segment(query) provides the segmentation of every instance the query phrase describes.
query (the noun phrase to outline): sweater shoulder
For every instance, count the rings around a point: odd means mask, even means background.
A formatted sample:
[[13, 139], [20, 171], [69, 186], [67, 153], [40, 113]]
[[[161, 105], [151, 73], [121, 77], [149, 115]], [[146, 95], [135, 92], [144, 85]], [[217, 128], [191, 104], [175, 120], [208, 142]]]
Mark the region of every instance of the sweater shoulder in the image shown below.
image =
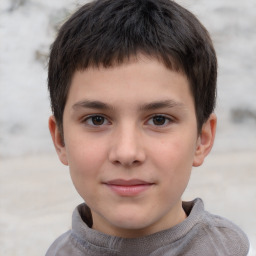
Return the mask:
[[215, 244], [220, 249], [222, 248], [228, 255], [232, 255], [247, 256], [249, 249], [249, 241], [245, 233], [235, 224], [231, 221], [223, 217], [209, 213], [210, 212], [205, 212], [205, 218], [203, 219], [202, 228], [204, 234], [208, 237], [209, 241]]
[[49, 248], [46, 253], [46, 256], [56, 256], [60, 255], [65, 256], [72, 255], [68, 253], [70, 253], [70, 249], [68, 248], [71, 248], [69, 244], [70, 244], [71, 229], [57, 238], [52, 244]]

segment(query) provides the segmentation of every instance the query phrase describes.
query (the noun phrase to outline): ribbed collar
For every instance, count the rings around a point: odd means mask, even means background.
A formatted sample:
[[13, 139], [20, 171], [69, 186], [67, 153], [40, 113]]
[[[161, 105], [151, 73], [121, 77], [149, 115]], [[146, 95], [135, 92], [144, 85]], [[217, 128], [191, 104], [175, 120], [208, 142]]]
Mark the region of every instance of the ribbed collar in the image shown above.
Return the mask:
[[86, 204], [82, 204], [78, 206], [75, 210], [73, 214], [72, 221], [72, 233], [84, 244], [104, 249], [118, 252], [129, 252], [131, 256], [133, 252], [139, 255], [146, 255], [155, 250], [166, 245], [174, 242], [180, 239], [186, 235], [193, 227], [203, 219], [204, 215], [204, 207], [203, 203], [201, 199], [198, 198], [193, 201], [189, 202], [183, 202], [183, 207], [188, 216], [183, 222], [169, 229], [165, 230], [146, 236], [132, 239], [126, 238], [122, 238], [108, 235], [92, 229], [90, 228], [92, 221], [90, 208]]

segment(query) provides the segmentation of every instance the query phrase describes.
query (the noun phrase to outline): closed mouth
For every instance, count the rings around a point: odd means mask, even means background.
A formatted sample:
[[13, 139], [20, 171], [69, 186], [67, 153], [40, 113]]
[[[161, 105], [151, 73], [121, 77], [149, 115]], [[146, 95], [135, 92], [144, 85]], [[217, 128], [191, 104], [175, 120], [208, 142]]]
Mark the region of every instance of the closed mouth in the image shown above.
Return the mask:
[[129, 197], [138, 195], [149, 189], [155, 183], [152, 183], [145, 181], [137, 179], [127, 180], [119, 179], [115, 179], [117, 180], [112, 180], [105, 183], [104, 184], [111, 189], [114, 193], [119, 195], [120, 196]]
[[126, 180], [120, 179], [115, 179], [117, 180], [112, 180], [105, 183], [106, 184], [110, 185], [123, 186], [128, 186], [145, 185], [150, 185], [154, 184], [143, 180], [137, 179]]

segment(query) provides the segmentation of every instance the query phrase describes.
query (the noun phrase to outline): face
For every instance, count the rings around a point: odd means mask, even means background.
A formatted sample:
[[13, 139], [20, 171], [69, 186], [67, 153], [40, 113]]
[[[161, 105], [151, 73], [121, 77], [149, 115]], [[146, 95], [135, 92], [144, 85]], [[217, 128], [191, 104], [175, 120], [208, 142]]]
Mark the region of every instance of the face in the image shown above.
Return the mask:
[[109, 68], [91, 68], [84, 71], [78, 71], [74, 74], [64, 112], [63, 119], [64, 145], [61, 144], [61, 139], [54, 118], [50, 118], [50, 129], [55, 146], [61, 161], [70, 167], [70, 171], [73, 182], [78, 192], [91, 209], [93, 218], [93, 228], [107, 234], [123, 237], [133, 237], [150, 234], [173, 226], [184, 220], [186, 216], [181, 206], [181, 197], [187, 185], [193, 165], [199, 166], [212, 146], [215, 122], [214, 117], [204, 126], [201, 136], [198, 136], [195, 109], [187, 78], [183, 74], [172, 71], [156, 60], [141, 56], [122, 65]]

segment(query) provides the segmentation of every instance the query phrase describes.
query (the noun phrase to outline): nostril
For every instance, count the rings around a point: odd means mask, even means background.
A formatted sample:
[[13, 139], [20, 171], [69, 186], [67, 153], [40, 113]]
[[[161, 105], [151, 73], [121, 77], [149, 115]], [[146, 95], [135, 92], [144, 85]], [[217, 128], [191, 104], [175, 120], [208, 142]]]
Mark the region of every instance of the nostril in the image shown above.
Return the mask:
[[140, 163], [140, 161], [136, 160], [132, 163], [135, 165], [139, 165]]
[[111, 162], [115, 165], [121, 165], [121, 162], [117, 160]]
[[128, 161], [122, 160], [124, 161], [118, 160], [114, 160], [116, 161], [112, 161], [112, 164], [116, 165], [120, 165], [128, 167], [132, 167], [137, 166], [141, 164], [141, 161], [137, 160], [132, 161]]

